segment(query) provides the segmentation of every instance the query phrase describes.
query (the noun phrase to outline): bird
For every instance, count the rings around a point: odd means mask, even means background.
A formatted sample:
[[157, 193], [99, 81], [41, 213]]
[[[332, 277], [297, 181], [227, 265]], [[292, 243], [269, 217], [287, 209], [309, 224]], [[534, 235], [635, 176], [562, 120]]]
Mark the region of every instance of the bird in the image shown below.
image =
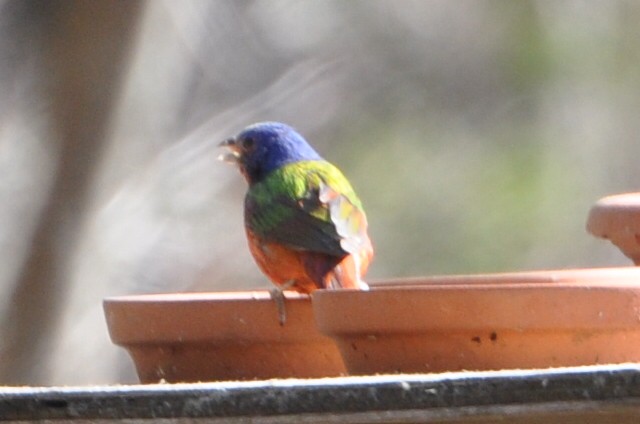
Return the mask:
[[278, 307], [281, 326], [286, 320], [283, 290], [293, 290], [306, 295], [318, 289], [353, 289], [368, 290], [368, 284], [363, 280], [373, 256], [373, 247], [367, 231], [368, 223], [361, 201], [347, 179], [338, 168], [321, 157], [305, 139], [291, 126], [278, 122], [261, 122], [246, 127], [236, 135], [219, 143], [228, 150], [218, 158], [236, 165], [249, 185], [244, 200], [244, 224], [250, 252], [258, 266], [275, 286], [270, 292]]

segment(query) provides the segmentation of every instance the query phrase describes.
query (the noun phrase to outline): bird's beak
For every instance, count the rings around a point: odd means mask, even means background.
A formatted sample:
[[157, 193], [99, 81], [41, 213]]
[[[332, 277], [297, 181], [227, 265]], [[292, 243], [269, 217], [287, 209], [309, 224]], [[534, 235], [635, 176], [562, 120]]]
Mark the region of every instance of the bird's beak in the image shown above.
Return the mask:
[[238, 164], [240, 160], [241, 156], [241, 149], [237, 144], [235, 138], [229, 138], [219, 143], [219, 147], [226, 147], [229, 151], [218, 156], [218, 159], [225, 162], [233, 164]]

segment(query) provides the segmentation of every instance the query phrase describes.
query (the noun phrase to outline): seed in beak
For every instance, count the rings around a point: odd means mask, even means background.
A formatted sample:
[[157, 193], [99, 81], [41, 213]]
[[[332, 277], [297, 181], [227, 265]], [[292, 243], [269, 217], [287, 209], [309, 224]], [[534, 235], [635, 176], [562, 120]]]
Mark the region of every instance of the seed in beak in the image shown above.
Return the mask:
[[221, 154], [218, 156], [218, 160], [228, 163], [235, 164], [239, 163], [240, 155], [238, 152], [233, 151], [231, 152]]

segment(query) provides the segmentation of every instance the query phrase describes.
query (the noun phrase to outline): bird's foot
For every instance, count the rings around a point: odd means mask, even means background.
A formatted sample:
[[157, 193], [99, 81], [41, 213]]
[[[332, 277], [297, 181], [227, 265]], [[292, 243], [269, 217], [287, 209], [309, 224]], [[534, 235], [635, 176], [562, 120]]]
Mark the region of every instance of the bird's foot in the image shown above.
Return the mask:
[[283, 288], [279, 287], [274, 287], [269, 291], [271, 299], [275, 302], [277, 308], [279, 321], [280, 325], [284, 326], [286, 319], [286, 314], [285, 299], [284, 295]]

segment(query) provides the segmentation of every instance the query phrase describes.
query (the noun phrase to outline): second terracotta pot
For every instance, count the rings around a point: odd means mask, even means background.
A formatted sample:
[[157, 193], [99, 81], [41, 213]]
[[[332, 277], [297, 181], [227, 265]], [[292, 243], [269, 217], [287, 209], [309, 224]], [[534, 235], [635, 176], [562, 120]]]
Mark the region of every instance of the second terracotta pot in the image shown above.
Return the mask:
[[636, 265], [640, 265], [640, 193], [626, 193], [602, 198], [591, 208], [587, 222], [587, 230], [597, 237], [608, 239], [615, 245], [628, 257], [633, 260]]
[[640, 362], [640, 269], [634, 268], [531, 272], [486, 275], [438, 277], [389, 282], [368, 291], [316, 291], [313, 296], [314, 310], [320, 331], [332, 337], [338, 345], [350, 374], [437, 372], [465, 370], [488, 370], [586, 365], [606, 363]]

